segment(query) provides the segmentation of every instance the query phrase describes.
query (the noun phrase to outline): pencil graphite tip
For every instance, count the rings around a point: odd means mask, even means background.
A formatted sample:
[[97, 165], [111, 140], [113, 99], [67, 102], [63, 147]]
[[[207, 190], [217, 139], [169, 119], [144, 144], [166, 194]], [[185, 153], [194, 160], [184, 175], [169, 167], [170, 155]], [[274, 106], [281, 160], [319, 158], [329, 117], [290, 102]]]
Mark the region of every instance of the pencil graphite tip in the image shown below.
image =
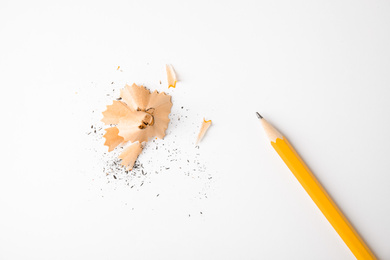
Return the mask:
[[256, 113], [257, 117], [260, 119], [264, 118], [257, 112]]

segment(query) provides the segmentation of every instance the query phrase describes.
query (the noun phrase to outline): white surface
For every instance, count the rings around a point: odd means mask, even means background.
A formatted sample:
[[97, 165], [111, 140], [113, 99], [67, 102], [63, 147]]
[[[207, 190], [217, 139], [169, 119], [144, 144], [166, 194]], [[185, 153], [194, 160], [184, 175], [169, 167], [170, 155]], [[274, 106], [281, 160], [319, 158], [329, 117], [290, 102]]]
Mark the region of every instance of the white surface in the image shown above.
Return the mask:
[[[258, 111], [287, 136], [340, 207], [380, 259], [390, 259], [390, 191], [389, 187], [390, 105], [390, 6], [388, 1], [106, 1], [2, 1], [0, 5], [0, 72], [3, 157], [0, 178], [0, 259], [355, 259], [267, 142], [254, 112]], [[197, 183], [179, 173], [150, 175], [151, 183], [137, 190], [94, 183], [104, 173], [95, 170], [96, 152], [87, 149], [90, 142], [87, 135], [93, 107], [107, 105], [99, 100], [111, 83], [143, 83], [152, 88], [165, 88], [157, 80], [164, 79], [164, 64], [173, 63], [181, 80], [176, 89], [169, 90], [177, 104], [185, 104], [192, 112], [194, 123], [204, 116], [214, 121], [201, 146], [201, 153], [213, 176], [207, 199], [199, 199], [192, 194], [198, 190]], [[182, 138], [195, 138], [192, 133], [187, 137], [181, 132]], [[124, 72], [115, 71], [119, 64]], [[97, 89], [87, 98], [94, 85]]]

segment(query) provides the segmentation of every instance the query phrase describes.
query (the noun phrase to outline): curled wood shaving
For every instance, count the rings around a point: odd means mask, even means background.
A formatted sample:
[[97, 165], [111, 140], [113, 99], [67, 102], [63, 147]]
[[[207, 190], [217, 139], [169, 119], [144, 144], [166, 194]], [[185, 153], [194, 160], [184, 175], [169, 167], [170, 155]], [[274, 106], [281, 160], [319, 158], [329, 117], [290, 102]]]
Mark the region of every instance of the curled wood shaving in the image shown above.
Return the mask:
[[[117, 125], [106, 129], [106, 134], [103, 136], [106, 140], [105, 144], [111, 151], [120, 144], [130, 142], [140, 144], [147, 141], [151, 138], [155, 136], [162, 139], [166, 134], [166, 130], [170, 121], [169, 116], [172, 107], [171, 96], [164, 93], [159, 93], [157, 90], [152, 93], [144, 87], [133, 84], [132, 86], [126, 85], [121, 91], [121, 101], [115, 100], [112, 105], [108, 105], [106, 110], [103, 113], [103, 117], [102, 121], [107, 125]], [[131, 168], [142, 149], [135, 149], [133, 144], [121, 154], [120, 159], [126, 158], [125, 162], [128, 168]], [[127, 158], [132, 158], [135, 157], [134, 161]]]

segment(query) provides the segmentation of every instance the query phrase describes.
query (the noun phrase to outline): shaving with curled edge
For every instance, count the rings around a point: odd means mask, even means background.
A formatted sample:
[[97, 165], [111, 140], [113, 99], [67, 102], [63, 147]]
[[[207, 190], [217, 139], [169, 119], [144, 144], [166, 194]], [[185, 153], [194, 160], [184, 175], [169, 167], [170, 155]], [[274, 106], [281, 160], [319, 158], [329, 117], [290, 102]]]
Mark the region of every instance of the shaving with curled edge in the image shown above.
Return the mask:
[[177, 78], [176, 74], [172, 66], [167, 64], [166, 66], [167, 78], [168, 84], [168, 88], [172, 88], [170, 87], [176, 88]]
[[112, 105], [108, 105], [106, 110], [103, 113], [102, 123], [112, 126], [104, 130], [107, 132], [103, 136], [106, 140], [104, 145], [108, 146], [108, 152], [112, 151], [120, 145], [131, 143], [119, 156], [127, 170], [131, 170], [135, 162], [142, 150], [144, 145], [150, 138], [155, 137], [162, 139], [166, 134], [166, 130], [170, 121], [169, 116], [172, 107], [171, 96], [163, 92], [159, 93], [158, 91], [151, 92], [143, 86], [133, 85], [131, 86], [127, 85], [121, 90], [120, 94], [121, 100], [114, 100]]
[[212, 121], [210, 120], [206, 121], [204, 118], [201, 126], [200, 131], [197, 138], [196, 145], [198, 145], [198, 144], [203, 138], [205, 134], [211, 125]]

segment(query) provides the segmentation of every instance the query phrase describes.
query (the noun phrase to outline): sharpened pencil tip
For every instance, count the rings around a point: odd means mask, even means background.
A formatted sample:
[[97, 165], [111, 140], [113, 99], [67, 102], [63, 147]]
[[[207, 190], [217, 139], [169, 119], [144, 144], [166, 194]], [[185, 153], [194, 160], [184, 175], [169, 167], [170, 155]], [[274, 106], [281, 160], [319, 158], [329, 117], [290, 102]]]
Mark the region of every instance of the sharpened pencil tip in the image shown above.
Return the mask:
[[264, 118], [257, 112], [256, 113], [257, 117], [260, 119]]

